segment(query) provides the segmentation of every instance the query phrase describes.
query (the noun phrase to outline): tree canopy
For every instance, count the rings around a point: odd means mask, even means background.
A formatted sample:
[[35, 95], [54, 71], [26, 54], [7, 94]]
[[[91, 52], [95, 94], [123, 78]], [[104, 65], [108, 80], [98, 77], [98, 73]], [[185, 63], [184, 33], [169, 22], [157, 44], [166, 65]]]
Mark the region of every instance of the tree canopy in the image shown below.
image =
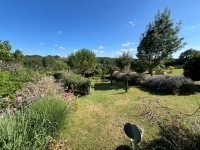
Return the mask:
[[131, 61], [132, 63], [133, 58], [129, 51], [123, 51], [122, 55], [121, 55], [115, 59], [115, 60], [117, 67], [118, 67], [122, 70], [129, 69], [130, 65]]
[[21, 63], [23, 61], [24, 55], [23, 56], [22, 51], [18, 50], [18, 49], [14, 52], [13, 53], [11, 52], [12, 46], [11, 46], [9, 41], [7, 40], [6, 39], [3, 43], [0, 39], [0, 60], [5, 61], [14, 61], [18, 63]]
[[84, 49], [79, 50], [74, 54], [75, 53], [71, 53], [68, 57], [67, 62], [70, 67], [74, 69], [77, 69], [79, 73], [80, 73], [84, 76], [89, 70], [91, 70], [95, 69], [97, 62], [96, 56], [95, 53], [87, 49], [83, 48]]
[[149, 72], [152, 74], [153, 69], [160, 64], [161, 61], [169, 57], [175, 52], [180, 49], [183, 48], [186, 43], [181, 42], [185, 39], [183, 38], [179, 38], [178, 35], [181, 25], [181, 21], [180, 21], [174, 25], [174, 20], [170, 19], [170, 11], [167, 7], [162, 14], [159, 10], [158, 12], [155, 16], [155, 20], [154, 21], [149, 23], [145, 32], [141, 34], [140, 43], [137, 49], [137, 53], [136, 56], [141, 60], [147, 60], [149, 64]]
[[191, 78], [191, 79], [196, 80], [194, 81], [200, 80], [200, 72], [199, 68], [200, 64], [200, 51], [197, 52], [190, 57], [188, 59], [185, 63], [184, 66], [184, 75]]

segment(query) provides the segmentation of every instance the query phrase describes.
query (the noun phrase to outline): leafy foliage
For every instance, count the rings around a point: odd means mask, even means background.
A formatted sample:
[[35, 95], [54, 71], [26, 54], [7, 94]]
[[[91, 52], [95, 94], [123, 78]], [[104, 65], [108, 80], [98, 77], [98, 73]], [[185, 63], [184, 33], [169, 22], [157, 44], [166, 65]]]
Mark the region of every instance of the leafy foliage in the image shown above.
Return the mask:
[[11, 43], [7, 40], [3, 42], [0, 40], [0, 60], [5, 61], [14, 61], [18, 63], [22, 63], [24, 56], [22, 53], [22, 51], [17, 49], [16, 51], [12, 53], [11, 51], [12, 47], [10, 44]]
[[189, 58], [188, 61], [187, 60], [184, 66], [184, 75], [189, 77], [194, 80], [200, 80], [200, 70], [198, 69], [200, 65], [200, 52], [198, 52], [196, 53]]
[[3, 62], [5, 63], [1, 63], [0, 66], [1, 70], [0, 71], [0, 97], [7, 97], [7, 96], [11, 99], [17, 98], [16, 97], [15, 93], [18, 89], [19, 91], [23, 86], [24, 83], [32, 81], [31, 79], [35, 76], [35, 74], [32, 70], [28, 69], [25, 69], [18, 65], [14, 63], [9, 63]]
[[159, 76], [150, 76], [146, 77], [143, 83], [143, 85], [146, 85], [150, 87], [155, 89], [160, 90], [171, 92], [175, 94], [179, 94], [179, 93], [184, 91], [187, 90], [187, 85], [188, 85], [193, 83], [191, 79], [189, 78], [183, 77], [185, 76], [167, 76], [161, 75]]
[[75, 54], [73, 53], [68, 56], [68, 58], [67, 62], [70, 67], [74, 69], [78, 69], [79, 73], [80, 73], [84, 76], [86, 72], [89, 72], [87, 71], [95, 69], [97, 63], [97, 59], [96, 58], [95, 53], [87, 49], [83, 49], [85, 48], [82, 49], [77, 51]]
[[131, 62], [131, 69], [138, 73], [142, 73], [146, 71], [148, 68], [148, 63], [144, 61], [139, 60], [135, 60]]
[[188, 59], [188, 58], [197, 52], [199, 52], [197, 50], [193, 49], [189, 49], [181, 53], [179, 57], [179, 61], [183, 63], [184, 64]]
[[130, 66], [131, 61], [132, 63], [133, 58], [129, 51], [126, 52], [125, 50], [122, 54], [122, 55], [115, 59], [115, 62], [117, 66], [118, 67], [122, 70], [126, 70], [124, 69], [128, 70]]
[[44, 98], [39, 99], [28, 109], [22, 109], [22, 111], [17, 112], [13, 115], [11, 111], [7, 112], [3, 112], [1, 115], [2, 117], [0, 120], [0, 134], [1, 132], [0, 141], [0, 149], [4, 150], [17, 149], [29, 150], [30, 149], [47, 149], [50, 141], [58, 135], [58, 134], [64, 127], [67, 122], [67, 118], [69, 111], [68, 103], [64, 100], [53, 97], [49, 97], [48, 99]]
[[90, 92], [91, 84], [92, 86], [90, 79], [89, 79], [77, 74], [73, 74], [72, 72], [66, 72], [63, 77], [62, 82], [63, 82], [65, 87], [67, 87], [66, 91], [71, 91], [76, 94], [84, 95], [88, 95]]
[[141, 60], [143, 60], [148, 61], [149, 65], [149, 71], [152, 76], [152, 72], [155, 67], [159, 65], [162, 60], [167, 58], [173, 54], [171, 53], [173, 53], [182, 48], [186, 43], [182, 43], [183, 39], [184, 38], [178, 38], [178, 33], [180, 30], [181, 21], [180, 23], [180, 20], [174, 28], [174, 22], [170, 17], [170, 12], [167, 7], [164, 12], [161, 15], [159, 11], [158, 10], [157, 16], [156, 14], [154, 22], [150, 22], [148, 26], [147, 25], [147, 29], [141, 36], [140, 43], [137, 49], [137, 53], [136, 56]]

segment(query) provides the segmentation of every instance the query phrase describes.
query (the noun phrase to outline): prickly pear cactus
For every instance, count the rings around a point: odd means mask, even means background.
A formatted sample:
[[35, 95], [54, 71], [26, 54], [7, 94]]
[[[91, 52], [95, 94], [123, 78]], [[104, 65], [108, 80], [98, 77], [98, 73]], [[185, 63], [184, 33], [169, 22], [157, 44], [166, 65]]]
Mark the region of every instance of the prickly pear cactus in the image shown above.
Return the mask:
[[[142, 129], [138, 127], [134, 124], [128, 123], [127, 122], [124, 126], [124, 130], [126, 134], [130, 139], [134, 139], [134, 141], [135, 149], [139, 149], [139, 145], [138, 144], [141, 140], [143, 136], [143, 129]], [[131, 144], [132, 146], [132, 143]]]

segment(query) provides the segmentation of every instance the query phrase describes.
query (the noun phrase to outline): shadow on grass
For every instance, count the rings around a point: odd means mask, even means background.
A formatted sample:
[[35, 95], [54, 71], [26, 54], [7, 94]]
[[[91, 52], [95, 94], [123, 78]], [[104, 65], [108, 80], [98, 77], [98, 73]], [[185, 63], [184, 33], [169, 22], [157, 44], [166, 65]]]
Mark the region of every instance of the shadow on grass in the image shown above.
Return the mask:
[[142, 149], [143, 150], [155, 150], [153, 149], [158, 150], [171, 150], [174, 148], [168, 147], [170, 146], [165, 143], [165, 141], [164, 143], [162, 139], [157, 139], [147, 142], [142, 142], [142, 147], [141, 145]]
[[111, 86], [110, 82], [104, 83], [95, 83], [94, 89], [97, 90], [102, 90], [100, 91], [109, 90], [113, 90], [113, 89], [117, 90], [124, 89], [125, 86], [123, 82], [117, 82], [115, 81], [112, 86]]
[[131, 147], [130, 147], [126, 145], [122, 145], [118, 146], [115, 150], [132, 150]]
[[164, 91], [154, 89], [146, 86], [140, 85], [138, 85], [137, 88], [138, 88], [142, 91], [146, 92], [152, 95], [166, 96], [167, 95], [174, 95], [169, 93], [168, 93]]
[[[182, 88], [179, 94], [177, 95], [185, 96], [192, 95], [198, 93], [200, 93], [200, 85], [190, 84], [192, 85], [187, 85], [186, 87]], [[169, 95], [173, 95], [175, 94], [165, 91], [157, 90], [146, 86], [140, 85], [136, 86], [141, 90], [150, 93], [148, 94], [163, 96]]]

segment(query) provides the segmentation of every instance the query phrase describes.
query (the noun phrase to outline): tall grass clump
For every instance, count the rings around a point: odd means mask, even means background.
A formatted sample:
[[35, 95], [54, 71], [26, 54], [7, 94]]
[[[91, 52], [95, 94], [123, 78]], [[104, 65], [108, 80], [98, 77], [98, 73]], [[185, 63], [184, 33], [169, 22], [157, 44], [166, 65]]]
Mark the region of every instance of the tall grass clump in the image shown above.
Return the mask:
[[4, 150], [17, 149], [28, 149], [26, 150], [35, 149], [46, 149], [51, 140], [57, 137], [60, 132], [65, 126], [67, 122], [67, 117], [69, 113], [69, 106], [67, 102], [62, 99], [58, 99], [54, 97], [47, 98], [43, 98], [39, 99], [28, 108], [29, 109], [24, 109], [15, 113], [8, 112], [4, 112], [1, 114], [0, 125], [0, 149]]

